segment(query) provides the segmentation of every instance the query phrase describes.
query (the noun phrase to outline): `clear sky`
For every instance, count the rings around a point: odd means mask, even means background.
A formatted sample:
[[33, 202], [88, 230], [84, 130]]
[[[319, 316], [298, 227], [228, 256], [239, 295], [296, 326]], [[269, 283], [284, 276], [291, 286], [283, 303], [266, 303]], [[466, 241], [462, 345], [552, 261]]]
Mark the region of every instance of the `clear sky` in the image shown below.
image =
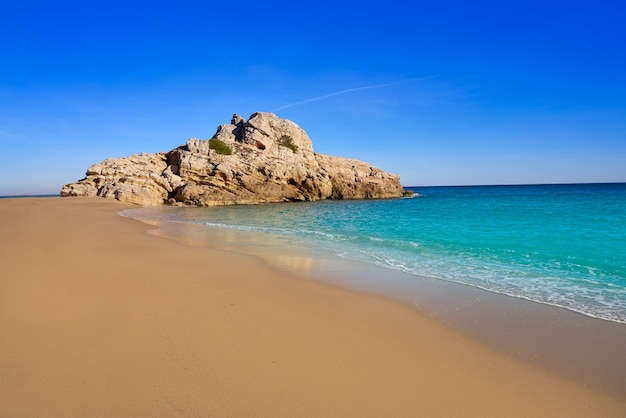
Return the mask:
[[357, 158], [401, 175], [403, 186], [626, 181], [626, 3], [622, 1], [480, 1], [414, 1], [216, 2], [208, 1], [144, 2], [116, 0], [85, 2], [23, 0], [3, 3], [0, 14], [0, 194], [58, 193], [62, 185], [82, 178], [88, 166], [104, 159], [144, 152], [168, 151], [192, 137], [210, 138], [219, 124], [228, 123], [235, 112], [247, 118], [256, 111], [272, 111], [299, 124], [310, 136], [317, 152]]

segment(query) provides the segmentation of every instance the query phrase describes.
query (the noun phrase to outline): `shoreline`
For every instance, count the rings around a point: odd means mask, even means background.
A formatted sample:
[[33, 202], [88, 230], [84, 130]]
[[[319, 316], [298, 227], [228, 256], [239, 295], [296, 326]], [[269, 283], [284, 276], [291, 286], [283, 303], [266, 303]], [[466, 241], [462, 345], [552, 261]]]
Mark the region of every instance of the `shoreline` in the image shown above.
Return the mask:
[[1, 199], [0, 226], [4, 235], [0, 273], [0, 344], [5, 355], [0, 359], [0, 416], [296, 416], [416, 416], [623, 416], [626, 412], [626, 399], [602, 393], [529, 365], [483, 345], [406, 304], [282, 272], [251, 256], [215, 248], [186, 246], [146, 234], [147, 226], [116, 214], [132, 206], [97, 198]]
[[419, 311], [491, 348], [548, 371], [626, 400], [626, 324], [589, 316], [566, 308], [515, 297], [460, 283], [410, 274], [400, 271], [342, 258], [308, 247], [295, 247], [281, 238], [269, 233], [215, 228], [206, 228], [184, 223], [159, 223], [122, 214], [156, 228], [149, 230], [150, 234], [189, 246], [226, 249], [230, 251], [255, 257], [282, 273], [310, 279], [333, 286], [396, 300]]

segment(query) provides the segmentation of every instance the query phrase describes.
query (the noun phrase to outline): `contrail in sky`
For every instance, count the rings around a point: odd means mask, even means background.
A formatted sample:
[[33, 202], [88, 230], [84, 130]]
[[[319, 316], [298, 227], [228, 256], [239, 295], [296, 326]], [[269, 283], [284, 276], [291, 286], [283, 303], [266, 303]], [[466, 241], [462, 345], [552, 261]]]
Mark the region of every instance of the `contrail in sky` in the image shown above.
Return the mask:
[[282, 106], [273, 110], [276, 111], [295, 106], [307, 103], [326, 99], [332, 97], [341, 95], [357, 91], [373, 89], [381, 88], [397, 84], [423, 79], [432, 78], [430, 77], [420, 77], [416, 78], [408, 79], [389, 83], [383, 84], [364, 86], [355, 88], [346, 89], [339, 91], [320, 96], [315, 97], [292, 103]]

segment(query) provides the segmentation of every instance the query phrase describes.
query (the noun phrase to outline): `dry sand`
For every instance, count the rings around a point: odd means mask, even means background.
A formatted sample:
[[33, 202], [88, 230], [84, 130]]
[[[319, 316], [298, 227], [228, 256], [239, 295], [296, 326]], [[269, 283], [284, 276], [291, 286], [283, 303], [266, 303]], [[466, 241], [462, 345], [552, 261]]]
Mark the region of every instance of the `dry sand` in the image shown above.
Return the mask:
[[189, 247], [144, 233], [148, 226], [116, 215], [128, 205], [92, 198], [49, 198], [41, 199], [0, 199], [0, 417], [280, 417], [284, 416], [391, 417], [626, 417], [626, 400], [599, 393], [489, 349], [405, 305], [388, 299], [331, 287], [315, 281], [279, 273], [253, 257], [213, 249]]

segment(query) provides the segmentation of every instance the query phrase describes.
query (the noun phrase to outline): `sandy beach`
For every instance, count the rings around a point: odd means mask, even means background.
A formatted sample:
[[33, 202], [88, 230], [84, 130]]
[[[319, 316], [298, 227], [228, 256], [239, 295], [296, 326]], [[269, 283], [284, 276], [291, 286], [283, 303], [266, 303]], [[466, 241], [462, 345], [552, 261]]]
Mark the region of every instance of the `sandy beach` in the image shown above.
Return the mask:
[[149, 226], [117, 214], [130, 205], [98, 198], [0, 199], [0, 417], [297, 417], [384, 417], [625, 417], [626, 401], [554, 375], [493, 350], [409, 306], [390, 299], [342, 289], [273, 269], [257, 258], [222, 250], [187, 246], [145, 233]]

